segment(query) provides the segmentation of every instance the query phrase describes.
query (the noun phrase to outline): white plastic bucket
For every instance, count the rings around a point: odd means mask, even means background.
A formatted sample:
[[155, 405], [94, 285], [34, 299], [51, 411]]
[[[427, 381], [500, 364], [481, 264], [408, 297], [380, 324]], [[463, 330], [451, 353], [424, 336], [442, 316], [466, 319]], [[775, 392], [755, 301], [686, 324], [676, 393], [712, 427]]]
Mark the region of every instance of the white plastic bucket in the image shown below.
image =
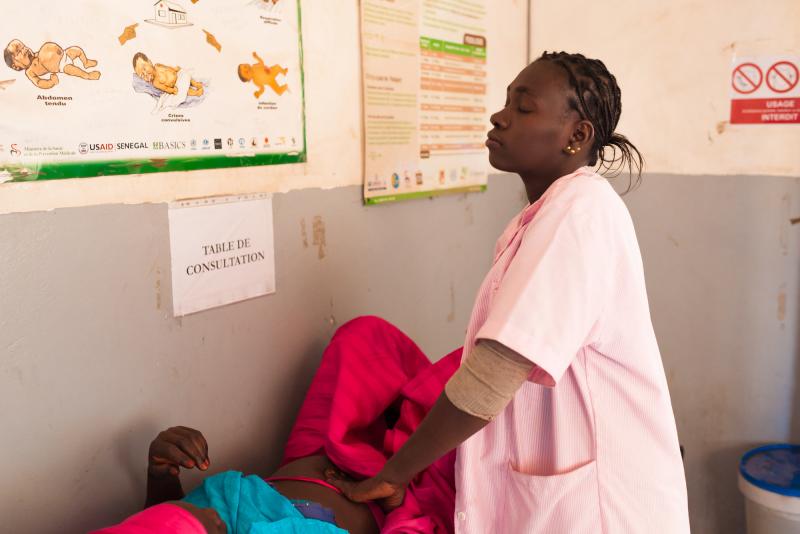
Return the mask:
[[[743, 457], [739, 472], [738, 485], [746, 501], [747, 534], [800, 534], [800, 495], [794, 486], [797, 480], [796, 467], [788, 462], [773, 462], [772, 458], [762, 457], [791, 447], [796, 451], [796, 446], [778, 445], [759, 448], [749, 452]], [[747, 459], [762, 455], [757, 461], [761, 461], [760, 472], [768, 474], [766, 478], [784, 475], [793, 481], [786, 485], [773, 483], [757, 476], [747, 468]]]
[[800, 534], [800, 498], [782, 495], [762, 489], [750, 483], [740, 473], [739, 478], [739, 488], [745, 497], [746, 507], [747, 534]]

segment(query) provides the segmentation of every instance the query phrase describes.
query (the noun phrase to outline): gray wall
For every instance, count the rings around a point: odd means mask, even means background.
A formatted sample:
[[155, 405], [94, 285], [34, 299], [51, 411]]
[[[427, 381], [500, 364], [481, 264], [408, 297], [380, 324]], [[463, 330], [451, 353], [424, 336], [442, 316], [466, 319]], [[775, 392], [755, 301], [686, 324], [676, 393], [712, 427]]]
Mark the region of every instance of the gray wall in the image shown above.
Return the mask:
[[[361, 205], [359, 188], [299, 191], [275, 196], [277, 294], [177, 319], [171, 317], [168, 233], [165, 205], [109, 206], [0, 216], [0, 458], [4, 459], [0, 487], [0, 519], [19, 533], [77, 532], [109, 522], [135, 510], [142, 502], [147, 444], [163, 426], [182, 423], [202, 429], [209, 439], [214, 470], [267, 471], [273, 467], [321, 352], [336, 326], [359, 314], [379, 314], [401, 326], [434, 360], [461, 343], [474, 294], [489, 263], [494, 239], [525, 200], [515, 177], [492, 177], [489, 192], [366, 208]], [[626, 197], [635, 220], [645, 263], [653, 317], [670, 383], [682, 443], [688, 448], [686, 461], [694, 533], [743, 533], [742, 502], [735, 487], [737, 459], [750, 446], [772, 440], [800, 439], [799, 341], [800, 226], [790, 227], [787, 220], [800, 212], [800, 180], [762, 177], [701, 177], [646, 175], [642, 188]], [[324, 250], [312, 242], [315, 216], [325, 225]]]
[[[120, 519], [142, 505], [147, 445], [160, 429], [177, 424], [191, 425], [207, 434], [214, 470], [233, 469], [266, 473], [277, 463], [288, 431], [323, 350], [337, 326], [362, 313], [384, 316], [411, 335], [433, 360], [461, 345], [475, 292], [491, 261], [494, 242], [508, 220], [523, 206], [524, 198], [517, 177], [493, 177], [488, 193], [441, 197], [373, 207], [362, 207], [360, 187], [300, 191], [274, 196], [277, 294], [176, 319], [171, 316], [169, 237], [166, 205], [108, 206], [0, 216], [0, 459], [0, 531], [10, 524], [18, 534], [78, 532]], [[314, 244], [314, 219], [319, 217], [317, 240], [324, 224], [324, 249]]]
[[771, 441], [800, 440], [800, 225], [790, 226], [790, 218], [800, 216], [800, 179], [765, 177], [712, 177], [647, 175], [641, 189], [627, 197], [642, 250], [654, 324], [668, 377], [681, 440], [686, 448], [686, 468], [693, 533], [744, 533], [743, 501], [736, 488], [738, 460], [748, 448]]

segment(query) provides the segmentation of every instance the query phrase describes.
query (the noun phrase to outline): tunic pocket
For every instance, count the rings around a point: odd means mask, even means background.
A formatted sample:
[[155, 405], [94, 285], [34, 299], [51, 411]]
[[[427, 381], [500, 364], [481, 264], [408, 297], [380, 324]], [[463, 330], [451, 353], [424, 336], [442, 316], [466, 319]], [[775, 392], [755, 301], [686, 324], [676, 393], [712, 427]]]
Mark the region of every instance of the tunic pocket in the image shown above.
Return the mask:
[[531, 475], [517, 471], [509, 463], [507, 491], [505, 493], [505, 517], [500, 518], [500, 523], [508, 526], [502, 531], [512, 534], [596, 534], [602, 532], [599, 505], [599, 492], [596, 462], [592, 461], [575, 469], [561, 474], [546, 476]]

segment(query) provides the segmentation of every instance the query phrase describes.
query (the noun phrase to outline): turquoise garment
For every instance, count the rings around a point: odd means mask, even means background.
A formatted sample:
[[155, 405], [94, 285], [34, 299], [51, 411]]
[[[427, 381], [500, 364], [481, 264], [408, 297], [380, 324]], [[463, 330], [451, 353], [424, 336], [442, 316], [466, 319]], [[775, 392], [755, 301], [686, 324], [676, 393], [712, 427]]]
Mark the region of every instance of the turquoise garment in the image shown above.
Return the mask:
[[207, 478], [202, 485], [191, 492], [184, 500], [199, 507], [215, 509], [226, 523], [229, 534], [346, 534], [346, 531], [326, 522], [305, 518], [290, 501], [275, 490], [261, 478], [255, 475], [245, 476], [241, 472], [229, 471]]

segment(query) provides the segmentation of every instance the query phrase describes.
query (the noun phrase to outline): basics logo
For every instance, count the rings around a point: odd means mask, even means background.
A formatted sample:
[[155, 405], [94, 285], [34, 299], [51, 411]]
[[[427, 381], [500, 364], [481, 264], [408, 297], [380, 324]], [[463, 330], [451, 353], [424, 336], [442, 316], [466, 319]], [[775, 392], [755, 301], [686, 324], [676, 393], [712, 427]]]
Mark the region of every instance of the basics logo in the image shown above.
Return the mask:
[[186, 143], [183, 141], [154, 141], [152, 144], [153, 149], [158, 150], [178, 150], [186, 148]]

